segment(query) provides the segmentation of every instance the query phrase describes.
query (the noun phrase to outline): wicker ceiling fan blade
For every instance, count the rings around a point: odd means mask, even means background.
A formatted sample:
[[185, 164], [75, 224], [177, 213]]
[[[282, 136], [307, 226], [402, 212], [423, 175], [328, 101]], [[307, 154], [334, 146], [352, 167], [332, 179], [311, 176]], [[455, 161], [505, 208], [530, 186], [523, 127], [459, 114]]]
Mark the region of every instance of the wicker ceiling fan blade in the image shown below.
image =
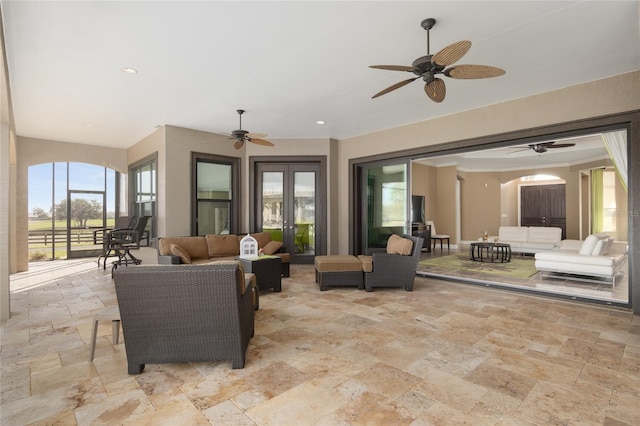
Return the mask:
[[463, 40], [458, 42], [451, 44], [442, 49], [434, 55], [432, 59], [432, 63], [442, 66], [446, 66], [451, 65], [459, 60], [468, 52], [471, 47], [471, 41]]
[[264, 146], [273, 146], [275, 145], [271, 142], [263, 139], [257, 138], [249, 138], [248, 140], [253, 143]]
[[575, 146], [575, 143], [570, 143], [554, 144], [556, 143], [548, 145], [547, 144], [547, 148], [564, 148], [571, 147]]
[[459, 79], [477, 79], [490, 78], [500, 76], [506, 73], [503, 69], [497, 67], [482, 65], [456, 65], [444, 71], [444, 74], [449, 77]]
[[409, 66], [391, 65], [372, 65], [368, 68], [379, 69], [397, 71], [403, 71], [412, 72], [414, 71], [414, 67]]
[[429, 83], [425, 84], [424, 90], [428, 97], [435, 102], [440, 103], [445, 99], [446, 93], [446, 88], [445, 83], [441, 78], [436, 78]]
[[250, 132], [246, 134], [246, 137], [253, 139], [261, 139], [267, 137], [267, 134], [263, 133], [254, 133]]
[[372, 96], [372, 99], [376, 98], [390, 92], [406, 85], [421, 77], [414, 77], [416, 78], [411, 78], [397, 83], [393, 85], [386, 88]]

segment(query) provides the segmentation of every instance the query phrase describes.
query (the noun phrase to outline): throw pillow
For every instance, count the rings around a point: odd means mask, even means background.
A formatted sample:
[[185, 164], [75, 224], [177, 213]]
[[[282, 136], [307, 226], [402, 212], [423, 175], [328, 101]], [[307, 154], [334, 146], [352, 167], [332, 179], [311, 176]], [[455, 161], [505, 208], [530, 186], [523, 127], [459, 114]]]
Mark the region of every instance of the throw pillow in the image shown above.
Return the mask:
[[263, 248], [265, 247], [267, 243], [271, 241], [271, 234], [268, 232], [264, 231], [262, 232], [261, 232], [250, 234], [253, 238], [255, 238], [258, 244], [258, 248]]
[[599, 256], [604, 254], [604, 251], [607, 245], [606, 240], [600, 239], [596, 244], [592, 253], [590, 253], [594, 256]]
[[180, 246], [176, 244], [171, 244], [170, 246], [170, 250], [172, 255], [180, 257], [181, 261], [181, 263], [186, 264], [190, 264], [191, 262], [191, 258], [188, 252], [185, 250]]
[[597, 243], [598, 243], [599, 239], [596, 235], [592, 234], [586, 238], [581, 247], [579, 251], [580, 256], [581, 255], [591, 255], [593, 252]]
[[409, 255], [411, 252], [413, 244], [412, 240], [404, 238], [396, 234], [392, 234], [389, 238], [387, 244], [387, 253], [390, 254]]
[[278, 252], [283, 245], [283, 242], [278, 241], [274, 241], [272, 240], [267, 243], [263, 248], [263, 250], [264, 254], [268, 255], [272, 255]]

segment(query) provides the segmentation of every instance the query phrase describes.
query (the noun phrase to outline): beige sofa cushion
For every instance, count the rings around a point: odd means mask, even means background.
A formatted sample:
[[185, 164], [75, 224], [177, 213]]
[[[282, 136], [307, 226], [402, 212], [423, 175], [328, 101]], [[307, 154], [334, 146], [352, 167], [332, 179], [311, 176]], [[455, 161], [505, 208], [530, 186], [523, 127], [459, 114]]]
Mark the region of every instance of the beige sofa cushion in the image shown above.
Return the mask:
[[186, 264], [190, 264], [191, 262], [191, 258], [188, 252], [181, 247], [180, 245], [176, 244], [171, 244], [170, 246], [171, 254], [175, 256], [177, 256], [181, 259], [181, 263]]
[[208, 248], [208, 253], [209, 257], [220, 256], [238, 256], [240, 253], [240, 241], [238, 235], [223, 235], [209, 234], [205, 236]]
[[207, 242], [205, 237], [190, 236], [186, 237], [167, 237], [159, 239], [159, 245], [158, 250], [160, 255], [165, 256], [172, 255], [171, 250], [171, 244], [177, 244], [190, 255], [192, 261], [195, 259], [205, 259], [209, 257]]
[[412, 240], [402, 237], [396, 234], [392, 234], [389, 238], [387, 244], [387, 253], [392, 254], [406, 255], [410, 255], [412, 250], [413, 242]]

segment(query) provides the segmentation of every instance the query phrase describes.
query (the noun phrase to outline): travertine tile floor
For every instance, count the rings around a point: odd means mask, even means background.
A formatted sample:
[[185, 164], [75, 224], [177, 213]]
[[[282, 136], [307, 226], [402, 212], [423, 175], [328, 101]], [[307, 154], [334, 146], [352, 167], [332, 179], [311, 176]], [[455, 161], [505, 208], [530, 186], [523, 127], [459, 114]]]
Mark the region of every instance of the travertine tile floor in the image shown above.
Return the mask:
[[140, 376], [127, 375], [124, 343], [111, 346], [111, 324], [101, 323], [95, 361], [88, 362], [92, 314], [117, 301], [109, 272], [96, 267], [95, 262], [63, 261], [49, 263], [55, 271], [37, 270], [12, 276], [12, 318], [2, 326], [1, 369], [1, 425], [52, 424], [70, 425], [119, 424], [187, 425], [204, 424], [260, 425], [422, 425], [441, 424], [506, 425], [591, 424], [640, 425], [640, 318], [629, 312], [417, 277], [413, 293], [397, 289], [378, 289], [370, 293], [351, 288], [334, 288], [322, 293], [314, 282], [313, 266], [292, 266], [292, 278], [284, 279], [282, 293], [263, 293], [244, 370], [231, 370], [230, 362], [148, 365]]

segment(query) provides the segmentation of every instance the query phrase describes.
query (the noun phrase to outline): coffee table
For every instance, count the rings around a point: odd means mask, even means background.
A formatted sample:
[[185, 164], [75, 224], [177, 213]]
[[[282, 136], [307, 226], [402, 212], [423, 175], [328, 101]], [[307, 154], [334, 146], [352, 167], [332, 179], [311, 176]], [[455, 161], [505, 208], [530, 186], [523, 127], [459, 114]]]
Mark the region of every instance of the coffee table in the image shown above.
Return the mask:
[[482, 262], [499, 262], [503, 263], [510, 262], [511, 258], [511, 247], [509, 243], [489, 242], [475, 242], [471, 243], [469, 252], [470, 256], [470, 260]]
[[255, 274], [258, 290], [274, 289], [275, 292], [281, 292], [281, 280], [282, 270], [280, 257], [276, 256], [260, 256], [255, 258], [237, 258], [237, 260], [241, 262], [245, 272]]

